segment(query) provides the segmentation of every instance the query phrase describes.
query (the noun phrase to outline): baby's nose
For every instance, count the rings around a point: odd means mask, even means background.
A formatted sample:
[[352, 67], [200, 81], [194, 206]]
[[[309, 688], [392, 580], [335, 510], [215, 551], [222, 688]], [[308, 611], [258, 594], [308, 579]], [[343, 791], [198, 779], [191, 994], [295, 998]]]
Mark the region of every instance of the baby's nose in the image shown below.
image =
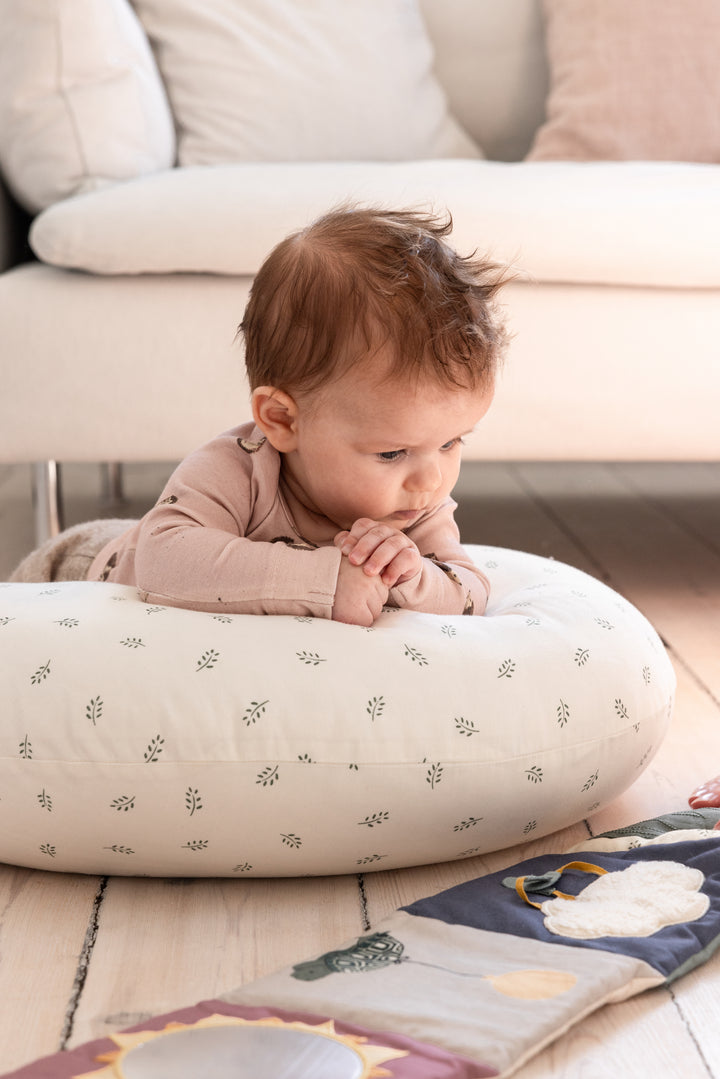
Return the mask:
[[406, 480], [405, 485], [408, 490], [421, 492], [430, 491], [434, 491], [439, 485], [441, 481], [442, 475], [438, 462], [434, 460], [417, 461], [415, 466], [409, 474]]

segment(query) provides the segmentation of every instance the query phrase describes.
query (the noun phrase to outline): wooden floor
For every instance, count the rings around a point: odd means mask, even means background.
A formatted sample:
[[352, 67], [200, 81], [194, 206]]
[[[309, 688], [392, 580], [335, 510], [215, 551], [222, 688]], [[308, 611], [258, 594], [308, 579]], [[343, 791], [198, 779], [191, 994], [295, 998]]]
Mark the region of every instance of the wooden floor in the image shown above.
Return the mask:
[[[689, 793], [701, 781], [720, 772], [720, 465], [471, 465], [459, 487], [461, 532], [465, 541], [495, 544], [550, 555], [593, 573], [624, 595], [649, 617], [668, 646], [678, 677], [677, 713], [665, 744], [638, 783], [609, 809], [554, 836], [466, 861], [362, 876], [289, 880], [164, 880], [84, 877], [0, 867], [0, 1072], [175, 1008], [211, 997], [281, 966], [311, 956], [366, 930], [401, 904], [537, 853], [560, 851], [592, 834], [686, 806]], [[601, 1010], [577, 1025], [517, 1073], [520, 1079], [681, 1076], [685, 1079], [720, 1079], [720, 953], [711, 962], [672, 985]], [[28, 469], [0, 467], [0, 580], [33, 542]], [[92, 465], [65, 469], [67, 524], [118, 509], [100, 505], [98, 470]], [[157, 466], [127, 468], [128, 516], [152, 502], [169, 469]]]

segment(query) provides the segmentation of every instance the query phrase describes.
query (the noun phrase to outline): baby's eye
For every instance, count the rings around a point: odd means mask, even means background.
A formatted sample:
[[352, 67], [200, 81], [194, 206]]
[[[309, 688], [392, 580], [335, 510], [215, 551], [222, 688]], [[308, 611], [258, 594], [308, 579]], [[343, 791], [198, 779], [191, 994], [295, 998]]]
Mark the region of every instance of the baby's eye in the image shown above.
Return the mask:
[[399, 460], [406, 455], [406, 450], [397, 450], [393, 451], [380, 452], [375, 456], [382, 462], [391, 462]]
[[464, 444], [464, 439], [461, 437], [457, 437], [444, 444], [440, 447], [441, 451], [447, 451], [451, 449], [455, 446]]

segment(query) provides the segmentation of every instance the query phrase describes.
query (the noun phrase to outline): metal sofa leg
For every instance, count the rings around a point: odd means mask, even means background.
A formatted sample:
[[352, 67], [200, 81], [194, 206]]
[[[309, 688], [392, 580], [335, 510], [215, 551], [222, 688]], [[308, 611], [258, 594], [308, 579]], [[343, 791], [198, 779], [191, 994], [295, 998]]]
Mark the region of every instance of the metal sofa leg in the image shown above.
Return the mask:
[[115, 505], [125, 502], [123, 480], [123, 470], [122, 463], [118, 462], [103, 462], [101, 465], [102, 499], [106, 504]]
[[62, 503], [60, 473], [60, 465], [54, 460], [33, 463], [33, 499], [36, 546], [40, 545], [50, 538], [58, 535], [62, 528]]

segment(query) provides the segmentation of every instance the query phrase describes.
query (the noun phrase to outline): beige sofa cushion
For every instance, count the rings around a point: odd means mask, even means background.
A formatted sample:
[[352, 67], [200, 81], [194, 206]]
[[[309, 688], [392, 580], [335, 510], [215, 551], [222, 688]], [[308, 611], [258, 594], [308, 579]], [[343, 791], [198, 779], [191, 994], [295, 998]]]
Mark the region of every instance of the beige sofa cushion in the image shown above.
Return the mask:
[[15, 197], [32, 213], [78, 192], [91, 190], [106, 183], [135, 177], [172, 165], [175, 153], [174, 126], [161, 80], [143, 30], [126, 0], [9, 0], [2, 5], [2, 31], [0, 35], [0, 168]]
[[543, 120], [548, 77], [541, 5], [541, 0], [420, 0], [421, 10], [435, 50], [435, 71], [448, 96], [451, 111], [491, 160], [516, 161], [525, 158], [537, 129]]
[[720, 287], [720, 186], [712, 166], [657, 163], [529, 164], [440, 160], [402, 163], [258, 164], [179, 168], [72, 199], [49, 208], [32, 224], [31, 243], [38, 257], [51, 264], [103, 274], [202, 272], [236, 275], [255, 273], [275, 242], [349, 197], [365, 203], [450, 209], [454, 219], [453, 241], [465, 254], [479, 247], [519, 266], [539, 281], [682, 287]]
[[432, 49], [416, 0], [212, 0], [135, 0], [135, 7], [152, 41], [177, 121], [180, 165], [211, 164], [245, 161], [344, 160], [387, 160], [429, 157], [478, 157], [478, 148], [449, 115], [445, 94], [432, 71]]
[[544, 0], [551, 79], [546, 123], [539, 129], [528, 160], [677, 160], [720, 163], [720, 2], [711, 0]]

